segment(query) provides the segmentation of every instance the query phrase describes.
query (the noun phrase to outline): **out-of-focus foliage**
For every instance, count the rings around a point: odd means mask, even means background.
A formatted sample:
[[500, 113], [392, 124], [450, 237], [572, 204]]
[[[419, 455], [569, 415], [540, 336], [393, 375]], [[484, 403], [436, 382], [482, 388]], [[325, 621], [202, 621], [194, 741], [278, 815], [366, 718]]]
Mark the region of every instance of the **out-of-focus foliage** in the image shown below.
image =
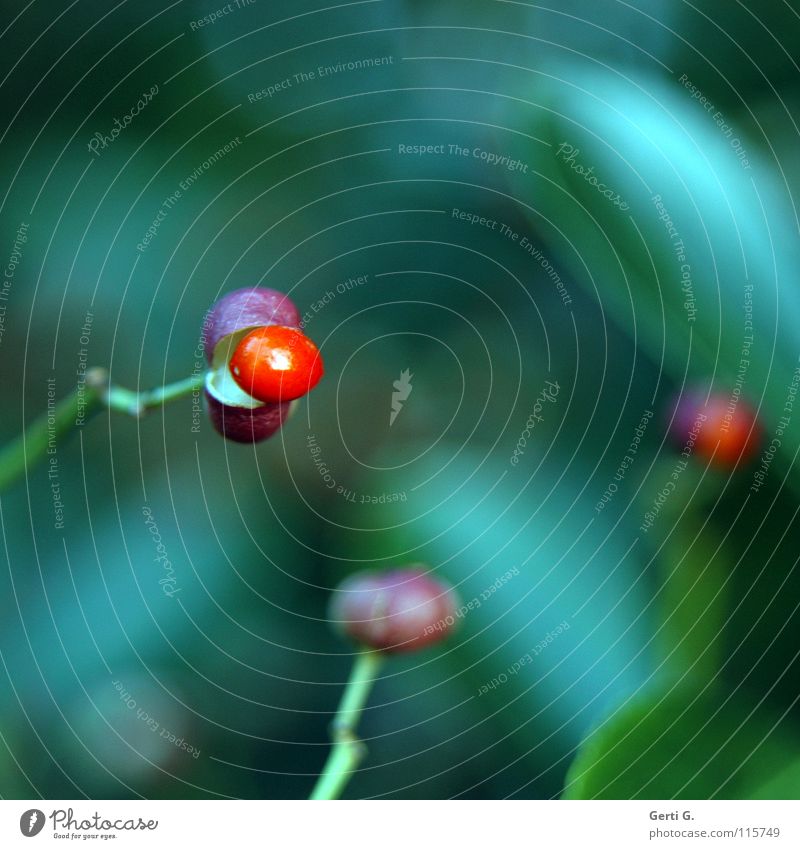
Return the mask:
[[772, 732], [779, 716], [766, 717], [757, 712], [758, 704], [741, 703], [735, 695], [719, 693], [713, 686], [701, 691], [678, 688], [637, 698], [616, 713], [587, 740], [567, 775], [565, 795], [569, 798], [652, 798], [663, 799], [747, 798], [754, 796], [765, 776], [777, 771], [797, 756], [799, 741], [776, 737]]

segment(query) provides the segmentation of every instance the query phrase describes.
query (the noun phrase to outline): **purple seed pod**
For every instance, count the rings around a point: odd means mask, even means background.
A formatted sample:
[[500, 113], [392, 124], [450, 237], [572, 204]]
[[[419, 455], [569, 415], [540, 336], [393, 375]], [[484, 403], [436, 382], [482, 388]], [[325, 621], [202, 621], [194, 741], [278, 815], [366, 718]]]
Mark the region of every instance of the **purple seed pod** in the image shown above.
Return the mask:
[[453, 630], [458, 620], [458, 597], [454, 589], [445, 581], [430, 576], [429, 571], [424, 565], [416, 564], [411, 566], [387, 571], [363, 571], [348, 577], [336, 590], [330, 604], [329, 615], [334, 626], [355, 641], [371, 649], [395, 653], [416, 651], [441, 640]]
[[206, 388], [205, 395], [207, 412], [213, 426], [223, 436], [238, 443], [255, 443], [271, 437], [280, 429], [289, 414], [291, 402], [285, 402], [273, 404], [265, 404], [252, 408], [225, 404], [218, 400]]
[[229, 370], [229, 361], [240, 340], [254, 328], [271, 325], [299, 327], [301, 322], [299, 311], [285, 294], [274, 289], [251, 287], [232, 291], [215, 303], [204, 320], [202, 341], [206, 357], [212, 367], [205, 378], [205, 393], [206, 409], [213, 426], [224, 437], [240, 443], [254, 443], [273, 436], [286, 420], [291, 410], [291, 402], [273, 403], [262, 403], [245, 392], [237, 385]]
[[[298, 328], [301, 323], [300, 313], [286, 294], [270, 288], [251, 287], [235, 290], [225, 295], [213, 305], [206, 317], [203, 328], [203, 343], [208, 362], [216, 367], [222, 361], [229, 359], [240, 337], [256, 327], [271, 325], [279, 325]], [[227, 344], [219, 344], [227, 339]]]

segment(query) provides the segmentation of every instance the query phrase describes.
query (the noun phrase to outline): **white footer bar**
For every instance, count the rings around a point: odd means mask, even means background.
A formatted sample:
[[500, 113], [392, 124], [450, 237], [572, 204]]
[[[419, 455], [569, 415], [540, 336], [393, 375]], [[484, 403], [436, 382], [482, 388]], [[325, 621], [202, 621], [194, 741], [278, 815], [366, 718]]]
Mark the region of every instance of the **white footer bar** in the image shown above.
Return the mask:
[[0, 846], [72, 845], [166, 847], [290, 847], [409, 849], [436, 847], [443, 849], [504, 849], [550, 847], [614, 847], [618, 849], [652, 847], [800, 847], [800, 802], [745, 801], [654, 802], [650, 801], [362, 801], [317, 802], [297, 801], [4, 801], [0, 802]]

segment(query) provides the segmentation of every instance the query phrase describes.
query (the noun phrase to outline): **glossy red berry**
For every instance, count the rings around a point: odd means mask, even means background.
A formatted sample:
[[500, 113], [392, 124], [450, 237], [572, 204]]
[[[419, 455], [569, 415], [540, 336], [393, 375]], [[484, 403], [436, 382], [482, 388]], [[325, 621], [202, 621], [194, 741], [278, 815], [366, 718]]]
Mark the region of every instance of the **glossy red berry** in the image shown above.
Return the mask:
[[329, 614], [334, 626], [356, 642], [370, 649], [391, 652], [406, 652], [422, 649], [441, 640], [454, 629], [457, 622], [458, 598], [454, 589], [443, 580], [430, 576], [426, 567], [419, 565], [386, 571], [364, 571], [351, 576], [338, 587], [331, 601]]
[[323, 365], [321, 356], [315, 344], [297, 328], [273, 325], [255, 329], [246, 335], [238, 344], [230, 360], [230, 371], [240, 388], [253, 397], [265, 403], [273, 403], [289, 401], [303, 396], [315, 386], [323, 375]]
[[676, 406], [671, 431], [674, 443], [683, 448], [690, 441], [694, 442], [692, 450], [695, 455], [721, 468], [732, 468], [738, 463], [743, 464], [749, 462], [759, 450], [762, 432], [755, 410], [741, 398], [733, 399], [729, 396], [717, 393], [710, 396], [707, 401], [701, 392], [689, 392], [680, 397]]

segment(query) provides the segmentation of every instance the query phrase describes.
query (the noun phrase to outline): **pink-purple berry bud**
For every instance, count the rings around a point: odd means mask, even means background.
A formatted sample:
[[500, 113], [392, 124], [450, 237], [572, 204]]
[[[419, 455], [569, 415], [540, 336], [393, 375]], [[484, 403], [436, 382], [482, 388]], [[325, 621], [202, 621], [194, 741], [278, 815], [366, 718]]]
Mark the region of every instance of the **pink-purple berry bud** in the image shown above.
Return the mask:
[[367, 648], [389, 652], [406, 652], [419, 650], [441, 640], [453, 630], [457, 622], [458, 597], [454, 589], [444, 580], [431, 576], [428, 569], [421, 564], [387, 571], [363, 571], [349, 577], [335, 590], [330, 606], [330, 618], [334, 626], [354, 641]]

